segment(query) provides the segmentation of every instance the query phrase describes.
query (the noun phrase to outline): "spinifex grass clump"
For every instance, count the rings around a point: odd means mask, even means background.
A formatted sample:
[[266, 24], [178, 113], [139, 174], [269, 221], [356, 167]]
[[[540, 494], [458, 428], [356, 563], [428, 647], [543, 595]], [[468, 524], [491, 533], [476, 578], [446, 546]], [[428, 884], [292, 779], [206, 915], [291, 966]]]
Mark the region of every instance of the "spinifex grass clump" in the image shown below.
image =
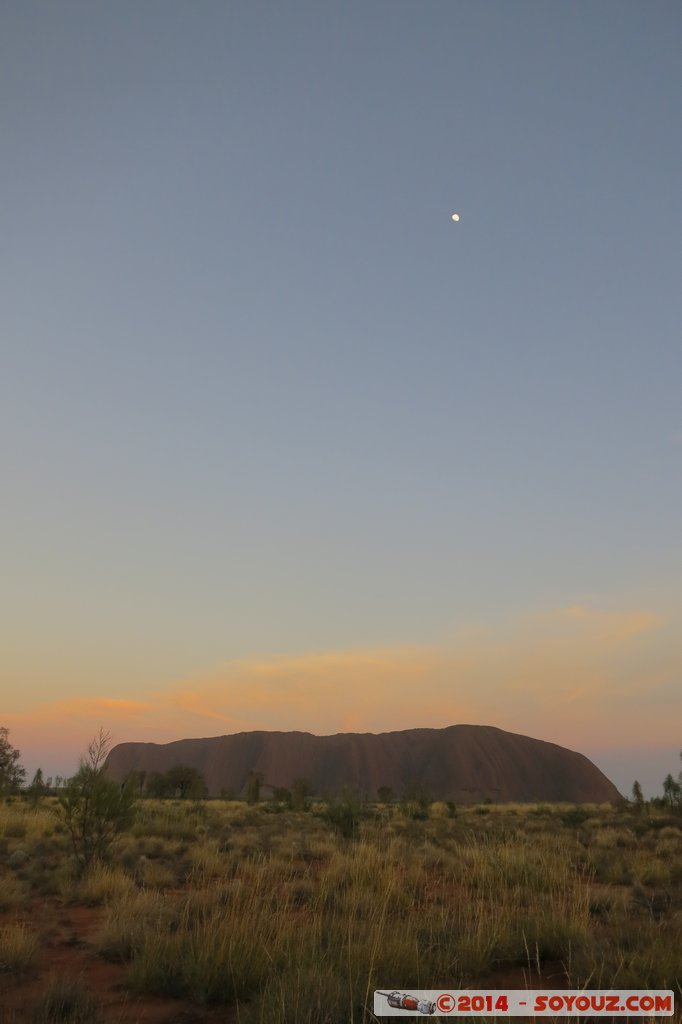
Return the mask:
[[231, 906], [215, 892], [194, 892], [182, 906], [173, 930], [161, 929], [146, 933], [140, 950], [132, 963], [131, 978], [135, 987], [160, 995], [191, 998], [201, 1004], [231, 1003], [255, 993], [263, 984], [277, 957], [281, 957], [288, 944], [281, 932], [290, 927], [286, 914], [263, 914], [261, 893], [253, 893]]
[[[487, 973], [499, 963], [527, 963], [529, 946], [537, 959], [567, 957], [572, 946], [586, 940], [589, 924], [588, 884], [574, 872], [568, 851], [554, 840], [543, 851], [525, 841], [447, 843], [442, 836], [439, 848], [426, 841], [419, 846], [396, 837], [384, 841], [369, 828], [365, 837], [349, 844], [341, 839], [336, 849], [320, 843], [324, 855], [305, 859], [294, 846], [290, 858], [283, 857], [284, 848], [235, 864], [229, 851], [225, 856], [226, 869], [221, 883], [216, 847], [205, 837], [207, 857], [196, 857], [196, 873], [187, 894], [167, 897], [144, 923], [144, 909], [134, 903], [110, 908], [100, 943], [103, 951], [132, 958], [131, 979], [136, 988], [161, 995], [191, 998], [201, 1004], [252, 1003], [251, 1012], [281, 1022], [299, 1017], [302, 979], [325, 976], [344, 1006], [337, 1019], [362, 1019], [374, 988], [399, 975], [405, 985], [429, 987]], [[162, 905], [175, 916], [172, 922], [153, 919]], [[322, 993], [314, 987], [312, 1004]]]
[[97, 1005], [93, 996], [79, 979], [60, 978], [55, 976], [51, 978], [45, 991], [34, 1008], [30, 1020], [32, 1024], [96, 1024], [98, 1017]]
[[0, 973], [18, 973], [23, 971], [33, 964], [38, 952], [39, 944], [38, 936], [26, 925], [22, 923], [9, 923], [0, 926]]
[[158, 892], [142, 890], [117, 901], [107, 907], [103, 920], [95, 940], [97, 948], [102, 956], [111, 960], [130, 961], [142, 951], [147, 943], [156, 935], [175, 930], [179, 921], [180, 911], [175, 903]]
[[39, 840], [52, 836], [55, 830], [56, 823], [53, 811], [54, 799], [44, 798], [37, 806], [17, 798], [11, 803], [0, 803], [0, 836], [10, 840], [21, 840], [23, 844], [29, 846]]
[[72, 898], [76, 901], [92, 906], [100, 904], [119, 903], [135, 891], [135, 884], [133, 879], [120, 868], [108, 866], [97, 862], [85, 877], [74, 885], [72, 889]]
[[[240, 1024], [370, 1024], [374, 988], [501, 987], [547, 984], [551, 987], [677, 987], [682, 984], [682, 826], [654, 810], [636, 814], [626, 807], [584, 807], [574, 814], [569, 806], [486, 805], [484, 814], [459, 805], [453, 818], [440, 808], [421, 819], [405, 813], [399, 805], [365, 808], [348, 836], [319, 807], [300, 813], [290, 809], [275, 813], [233, 802], [143, 801], [135, 824], [112, 846], [113, 867], [95, 868], [71, 898], [103, 904], [96, 944], [101, 955], [127, 964], [129, 982], [137, 992], [190, 999], [198, 1006], [237, 1007]], [[5, 916], [16, 912], [18, 894], [32, 889], [32, 879], [5, 867], [5, 878], [17, 880]], [[56, 848], [67, 837], [54, 835], [44, 841]]]
[[26, 894], [26, 887], [13, 874], [3, 874], [0, 874], [0, 912], [18, 908], [24, 901]]

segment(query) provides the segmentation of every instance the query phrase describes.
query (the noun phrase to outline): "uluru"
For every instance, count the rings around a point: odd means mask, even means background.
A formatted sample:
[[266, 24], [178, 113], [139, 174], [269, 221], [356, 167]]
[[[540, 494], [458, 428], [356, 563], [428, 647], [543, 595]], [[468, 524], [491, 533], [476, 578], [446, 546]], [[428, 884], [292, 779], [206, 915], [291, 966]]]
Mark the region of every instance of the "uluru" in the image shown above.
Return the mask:
[[112, 748], [106, 763], [107, 774], [121, 783], [130, 771], [165, 772], [179, 764], [194, 768], [204, 777], [211, 797], [227, 792], [244, 796], [250, 771], [262, 773], [265, 795], [268, 787], [290, 787], [296, 779], [306, 778], [314, 794], [333, 797], [349, 786], [375, 798], [379, 787], [388, 787], [398, 796], [419, 790], [433, 798], [471, 804], [486, 799], [502, 802], [610, 802], [621, 797], [617, 789], [586, 756], [556, 744], [504, 731], [496, 727], [462, 724], [439, 729], [421, 728], [377, 734], [352, 732], [320, 737], [306, 732], [255, 731], [208, 738], [184, 739], [164, 744], [141, 742], [121, 743]]

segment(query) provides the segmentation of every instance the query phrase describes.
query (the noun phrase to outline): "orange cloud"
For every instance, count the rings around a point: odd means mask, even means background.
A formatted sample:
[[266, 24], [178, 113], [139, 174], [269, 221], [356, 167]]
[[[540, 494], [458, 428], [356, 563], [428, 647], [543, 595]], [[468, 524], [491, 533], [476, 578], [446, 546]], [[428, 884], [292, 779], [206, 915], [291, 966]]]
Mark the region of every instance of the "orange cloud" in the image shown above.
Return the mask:
[[68, 713], [71, 717], [84, 719], [105, 715], [120, 719], [135, 720], [153, 708], [149, 702], [143, 702], [126, 699], [104, 697], [100, 698], [89, 697], [85, 698], [80, 697], [56, 702], [62, 713]]
[[8, 726], [31, 733], [33, 744], [56, 740], [82, 751], [101, 724], [111, 732], [115, 741], [138, 740], [165, 742], [174, 739], [261, 729], [304, 730], [319, 734], [347, 731], [381, 732], [414, 727], [439, 727], [459, 723], [488, 724], [557, 742], [575, 749], [643, 744], [648, 737], [658, 746], [680, 741], [677, 727], [682, 711], [682, 661], [676, 624], [648, 612], [602, 612], [580, 606], [530, 616], [486, 629], [469, 630], [441, 648], [403, 647], [321, 652], [234, 660], [208, 673], [143, 694], [143, 699], [109, 696], [67, 699], [39, 705], [9, 717]]
[[[442, 674], [443, 653], [427, 649], [401, 648], [358, 651], [317, 652], [306, 655], [235, 661], [208, 675], [192, 681], [191, 690], [183, 687], [165, 694], [164, 701], [171, 704], [178, 701], [198, 715], [257, 722], [256, 728], [304, 729], [315, 732], [342, 731], [353, 728], [372, 729], [394, 714], [398, 703], [402, 714], [411, 713], [426, 725], [425, 717], [443, 713], [443, 693], [439, 691], [439, 678]], [[466, 702], [460, 699], [450, 703], [447, 714], [462, 713], [468, 708]], [[424, 689], [424, 680], [430, 681], [431, 693]]]

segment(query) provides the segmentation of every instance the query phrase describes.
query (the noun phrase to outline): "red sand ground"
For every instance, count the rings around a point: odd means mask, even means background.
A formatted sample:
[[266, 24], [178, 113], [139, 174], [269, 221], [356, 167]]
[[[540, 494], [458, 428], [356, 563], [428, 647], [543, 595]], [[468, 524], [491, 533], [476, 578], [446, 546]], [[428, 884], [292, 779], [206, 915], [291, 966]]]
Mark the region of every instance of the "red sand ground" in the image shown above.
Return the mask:
[[53, 977], [79, 979], [100, 1005], [98, 1020], [103, 1024], [222, 1024], [232, 1024], [236, 1019], [235, 1012], [227, 1008], [208, 1011], [184, 1000], [161, 998], [133, 993], [128, 988], [126, 980], [128, 971], [126, 965], [109, 962], [96, 953], [94, 937], [103, 916], [103, 909], [64, 905], [56, 897], [30, 900], [20, 912], [2, 915], [2, 921], [25, 922], [42, 937], [40, 954], [34, 967], [21, 976], [0, 975], [0, 1024], [19, 1024], [30, 1020], [32, 1011]]
[[[103, 915], [102, 908], [65, 905], [56, 897], [30, 899], [19, 913], [13, 911], [0, 915], [0, 920], [25, 922], [42, 937], [41, 950], [35, 966], [21, 976], [0, 976], [0, 1024], [22, 1024], [30, 1021], [32, 1011], [53, 977], [79, 979], [99, 1003], [98, 1021], [102, 1024], [237, 1024], [238, 1016], [234, 1006], [207, 1010], [188, 1001], [136, 994], [127, 987], [127, 965], [109, 962], [98, 954], [94, 940]], [[492, 977], [473, 979], [469, 987], [484, 989], [534, 989], [567, 987], [565, 973], [561, 963], [542, 963], [540, 975], [534, 966], [523, 968], [501, 964]]]

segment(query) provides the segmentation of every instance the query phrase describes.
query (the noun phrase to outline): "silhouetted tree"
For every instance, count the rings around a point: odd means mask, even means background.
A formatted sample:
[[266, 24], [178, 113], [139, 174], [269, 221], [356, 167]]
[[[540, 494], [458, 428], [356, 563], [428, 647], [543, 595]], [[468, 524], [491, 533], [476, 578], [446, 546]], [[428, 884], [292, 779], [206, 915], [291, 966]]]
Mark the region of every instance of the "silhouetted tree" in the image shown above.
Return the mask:
[[166, 778], [174, 795], [181, 798], [198, 799], [205, 799], [208, 795], [208, 789], [205, 779], [197, 769], [184, 765], [177, 765], [166, 771]]
[[26, 792], [31, 803], [35, 806], [39, 800], [47, 791], [47, 787], [44, 781], [42, 769], [38, 768], [35, 773], [33, 778]]
[[682, 785], [673, 778], [672, 774], [668, 773], [663, 783], [664, 801], [671, 809], [680, 804], [682, 795]]
[[642, 810], [644, 803], [644, 799], [641, 786], [638, 780], [633, 783], [632, 792], [633, 802], [635, 807], [638, 812]]
[[81, 873], [87, 872], [94, 863], [105, 857], [115, 836], [132, 822], [134, 814], [134, 794], [106, 777], [105, 772], [105, 761], [111, 745], [111, 737], [101, 728], [98, 734], [89, 745], [86, 754], [81, 760], [79, 770], [66, 784], [59, 796], [59, 812], [66, 825]]
[[208, 789], [204, 777], [195, 768], [184, 765], [175, 765], [165, 773], [153, 772], [146, 777], [146, 793], [151, 797], [157, 798], [204, 799], [208, 794]]
[[12, 746], [9, 740], [9, 730], [5, 727], [0, 727], [0, 796], [17, 792], [25, 782], [26, 771], [19, 763], [20, 751]]

